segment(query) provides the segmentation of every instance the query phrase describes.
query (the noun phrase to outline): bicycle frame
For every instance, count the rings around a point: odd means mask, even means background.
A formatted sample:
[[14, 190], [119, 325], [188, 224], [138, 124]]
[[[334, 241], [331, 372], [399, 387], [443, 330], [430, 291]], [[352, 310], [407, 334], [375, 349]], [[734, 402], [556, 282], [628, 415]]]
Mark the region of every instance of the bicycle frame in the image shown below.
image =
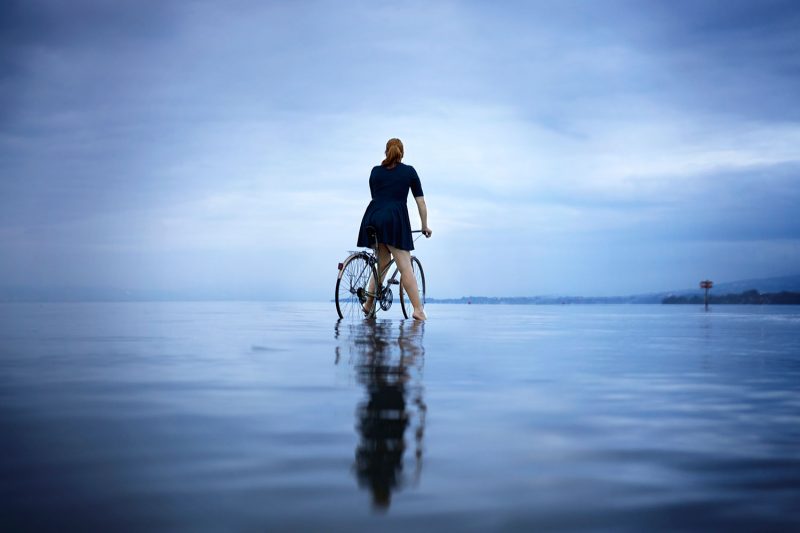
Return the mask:
[[[397, 278], [399, 274], [399, 270], [396, 266], [394, 259], [390, 259], [385, 268], [381, 272], [380, 268], [377, 251], [372, 247], [369, 252], [362, 252], [368, 256], [367, 259], [370, 265], [374, 265], [375, 269], [378, 273], [378, 278], [375, 282], [375, 292], [373, 293], [367, 290], [364, 291], [367, 297], [373, 298], [373, 307], [370, 317], [376, 316], [378, 308], [383, 306], [383, 299], [386, 291], [390, 290], [390, 285], [398, 285], [399, 287], [400, 282]], [[384, 282], [383, 280], [390, 270], [392, 266], [395, 266], [394, 272], [390, 278]]]

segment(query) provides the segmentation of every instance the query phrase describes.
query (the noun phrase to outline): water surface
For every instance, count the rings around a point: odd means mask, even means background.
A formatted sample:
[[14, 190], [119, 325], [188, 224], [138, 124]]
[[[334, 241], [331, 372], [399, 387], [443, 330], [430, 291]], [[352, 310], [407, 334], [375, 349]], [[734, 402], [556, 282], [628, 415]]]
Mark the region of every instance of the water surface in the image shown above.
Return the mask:
[[800, 480], [800, 307], [718, 306], [706, 314], [698, 307], [649, 305], [509, 306], [430, 305], [427, 324], [400, 320], [394, 309], [377, 321], [338, 322], [332, 304], [212, 303], [164, 303], [0, 304], [0, 529], [221, 531], [342, 530], [614, 530], [775, 530], [799, 528]]

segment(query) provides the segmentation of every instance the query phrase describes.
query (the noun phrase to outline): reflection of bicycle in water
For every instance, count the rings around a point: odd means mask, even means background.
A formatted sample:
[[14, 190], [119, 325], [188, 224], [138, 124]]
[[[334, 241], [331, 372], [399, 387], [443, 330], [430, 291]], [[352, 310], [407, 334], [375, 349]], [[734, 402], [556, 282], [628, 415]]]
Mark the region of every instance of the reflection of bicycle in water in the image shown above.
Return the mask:
[[349, 352], [358, 380], [366, 388], [366, 397], [358, 405], [356, 411], [356, 425], [359, 436], [353, 467], [359, 486], [370, 490], [374, 507], [378, 509], [387, 509], [391, 502], [391, 494], [406, 485], [408, 478], [404, 473], [404, 457], [406, 450], [406, 431], [411, 428], [413, 436], [414, 469], [410, 479], [415, 485], [421, 476], [425, 420], [427, 408], [424, 402], [421, 375], [424, 358], [423, 336], [424, 324], [419, 321], [394, 323], [387, 321], [365, 321], [350, 323], [339, 320], [336, 327], [336, 338], [343, 340], [336, 352], [336, 363], [341, 359], [343, 348]]
[[[402, 312], [405, 318], [412, 318], [413, 307], [409, 298], [400, 282], [399, 270], [392, 258], [382, 271], [378, 272], [379, 266], [374, 228], [367, 228], [372, 230], [370, 237], [371, 248], [361, 251], [354, 251], [338, 266], [339, 272], [336, 284], [335, 301], [339, 318], [374, 318], [379, 308], [384, 311], [389, 311], [393, 302], [392, 285], [399, 286], [399, 295]], [[424, 304], [426, 291], [425, 278], [421, 263], [417, 256], [411, 256], [412, 269], [419, 289], [420, 301]], [[363, 308], [368, 301], [374, 302], [368, 315]], [[383, 279], [393, 266], [395, 270], [384, 284]], [[411, 233], [422, 233], [421, 229]]]

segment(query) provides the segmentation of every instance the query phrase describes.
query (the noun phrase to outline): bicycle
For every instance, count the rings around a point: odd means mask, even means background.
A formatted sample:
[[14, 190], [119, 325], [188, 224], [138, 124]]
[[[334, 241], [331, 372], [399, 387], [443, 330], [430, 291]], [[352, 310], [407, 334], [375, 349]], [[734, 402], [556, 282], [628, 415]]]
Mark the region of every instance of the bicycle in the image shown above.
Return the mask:
[[[401, 307], [404, 318], [412, 318], [413, 306], [399, 280], [399, 271], [393, 258], [389, 262], [378, 277], [377, 239], [375, 229], [369, 226], [367, 230], [371, 245], [368, 250], [350, 251], [350, 255], [337, 266], [339, 271], [336, 284], [335, 300], [337, 312], [340, 318], [375, 318], [379, 309], [386, 312], [391, 308], [393, 301], [392, 285], [398, 285]], [[426, 286], [424, 273], [420, 260], [415, 256], [411, 256], [412, 269], [418, 285], [421, 303], [425, 303]], [[371, 293], [368, 288], [371, 280], [382, 280], [394, 264], [395, 269], [391, 277], [385, 282], [375, 283], [376, 291]], [[372, 310], [367, 314], [362, 307], [369, 297], [373, 298]], [[415, 230], [411, 233], [422, 233], [422, 230]]]

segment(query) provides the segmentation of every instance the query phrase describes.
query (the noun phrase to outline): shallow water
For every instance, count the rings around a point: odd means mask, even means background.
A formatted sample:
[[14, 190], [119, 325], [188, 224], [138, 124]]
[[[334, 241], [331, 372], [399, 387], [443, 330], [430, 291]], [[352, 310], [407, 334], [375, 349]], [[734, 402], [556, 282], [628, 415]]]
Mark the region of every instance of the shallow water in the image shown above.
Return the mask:
[[527, 306], [430, 305], [427, 324], [392, 319], [337, 323], [333, 304], [214, 303], [169, 303], [0, 304], [0, 529], [143, 531], [415, 530], [754, 530], [797, 529], [800, 486], [800, 308], [719, 306], [706, 313], [696, 307], [647, 305]]

